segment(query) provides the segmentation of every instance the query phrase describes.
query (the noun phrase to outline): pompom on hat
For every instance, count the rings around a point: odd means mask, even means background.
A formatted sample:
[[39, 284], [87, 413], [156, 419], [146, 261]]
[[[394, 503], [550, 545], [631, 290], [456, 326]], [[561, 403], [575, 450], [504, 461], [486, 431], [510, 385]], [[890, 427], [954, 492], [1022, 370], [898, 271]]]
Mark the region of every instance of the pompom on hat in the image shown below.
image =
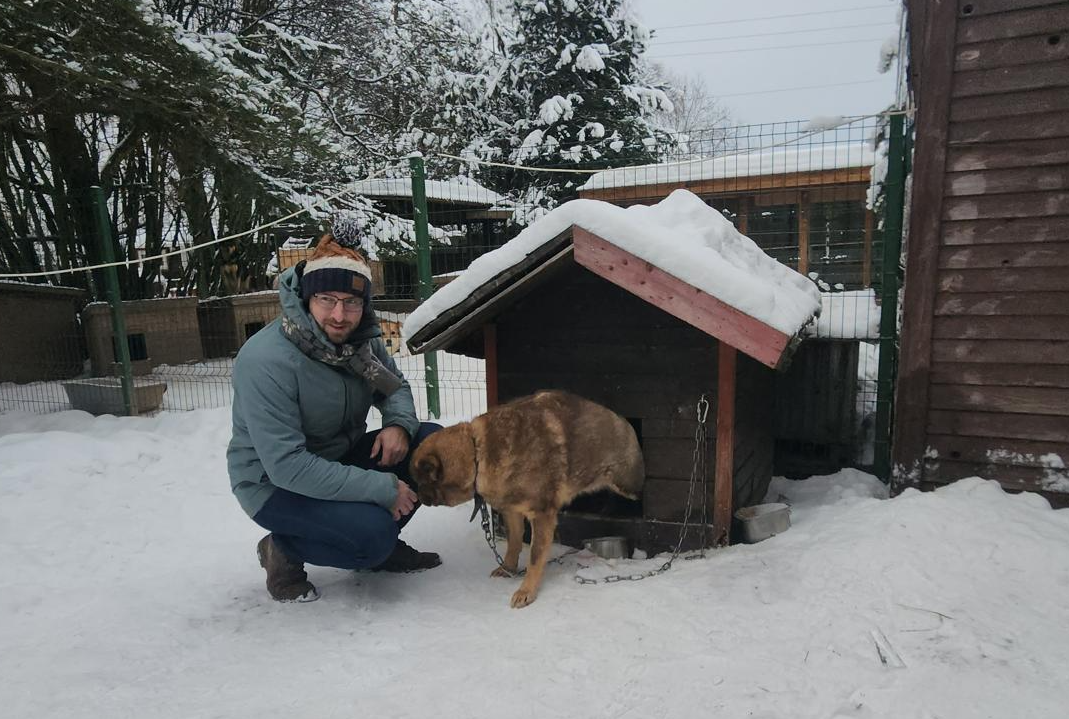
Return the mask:
[[371, 293], [371, 269], [366, 257], [361, 250], [356, 249], [347, 242], [348, 238], [339, 239], [333, 234], [327, 233], [320, 238], [311, 257], [305, 262], [303, 272], [300, 279], [301, 296], [307, 302], [314, 294], [326, 292], [344, 292], [365, 298], [365, 305]]

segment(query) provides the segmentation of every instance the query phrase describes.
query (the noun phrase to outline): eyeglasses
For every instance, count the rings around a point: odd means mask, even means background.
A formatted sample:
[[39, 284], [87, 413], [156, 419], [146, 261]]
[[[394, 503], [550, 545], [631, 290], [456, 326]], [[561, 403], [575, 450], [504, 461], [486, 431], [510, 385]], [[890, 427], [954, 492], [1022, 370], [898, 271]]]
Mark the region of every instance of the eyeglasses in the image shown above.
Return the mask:
[[359, 297], [354, 297], [341, 299], [331, 295], [323, 294], [314, 294], [311, 300], [324, 310], [332, 311], [338, 303], [341, 303], [344, 312], [349, 313], [354, 313], [363, 308], [363, 298]]

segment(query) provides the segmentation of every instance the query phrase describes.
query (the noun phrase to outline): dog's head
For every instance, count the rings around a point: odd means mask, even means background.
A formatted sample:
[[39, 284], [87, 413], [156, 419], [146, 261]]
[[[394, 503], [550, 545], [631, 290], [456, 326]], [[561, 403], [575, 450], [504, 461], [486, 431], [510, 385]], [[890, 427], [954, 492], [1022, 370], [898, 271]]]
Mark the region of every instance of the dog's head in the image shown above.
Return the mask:
[[418, 488], [418, 498], [423, 505], [437, 505], [456, 506], [472, 499], [475, 492], [475, 453], [470, 424], [463, 423], [440, 430], [423, 440], [413, 454], [410, 465], [413, 478]]

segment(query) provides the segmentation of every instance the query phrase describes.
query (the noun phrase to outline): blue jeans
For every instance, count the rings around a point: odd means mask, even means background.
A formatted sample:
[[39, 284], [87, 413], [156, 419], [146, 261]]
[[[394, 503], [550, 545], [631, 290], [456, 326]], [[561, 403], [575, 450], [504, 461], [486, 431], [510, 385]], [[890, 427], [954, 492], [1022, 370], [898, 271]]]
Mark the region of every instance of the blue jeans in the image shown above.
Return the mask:
[[[409, 514], [396, 521], [388, 510], [372, 503], [322, 500], [309, 497], [278, 488], [253, 519], [258, 524], [272, 533], [276, 544], [291, 561], [348, 569], [364, 569], [378, 566], [390, 555], [396, 543], [399, 531], [410, 519], [419, 505]], [[422, 423], [415, 437], [411, 439], [408, 454], [396, 466], [379, 468], [370, 454], [379, 430], [365, 434], [348, 454], [339, 460], [342, 464], [391, 472], [417, 491], [416, 485], [410, 474], [409, 463], [412, 453], [424, 438], [443, 427], [432, 423]]]

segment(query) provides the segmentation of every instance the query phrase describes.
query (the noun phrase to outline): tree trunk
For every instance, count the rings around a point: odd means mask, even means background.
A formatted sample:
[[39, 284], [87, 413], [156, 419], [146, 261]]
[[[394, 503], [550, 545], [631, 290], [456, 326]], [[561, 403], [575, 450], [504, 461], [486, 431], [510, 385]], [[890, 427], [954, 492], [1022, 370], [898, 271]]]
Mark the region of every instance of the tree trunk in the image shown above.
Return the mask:
[[[194, 246], [214, 241], [216, 236], [212, 222], [212, 207], [202, 177], [206, 168], [200, 150], [192, 144], [178, 140], [174, 146], [174, 157], [180, 178], [178, 188], [178, 194], [187, 220]], [[197, 263], [196, 284], [198, 296], [204, 299], [212, 295], [211, 266], [212, 247], [196, 250], [194, 254]]]

